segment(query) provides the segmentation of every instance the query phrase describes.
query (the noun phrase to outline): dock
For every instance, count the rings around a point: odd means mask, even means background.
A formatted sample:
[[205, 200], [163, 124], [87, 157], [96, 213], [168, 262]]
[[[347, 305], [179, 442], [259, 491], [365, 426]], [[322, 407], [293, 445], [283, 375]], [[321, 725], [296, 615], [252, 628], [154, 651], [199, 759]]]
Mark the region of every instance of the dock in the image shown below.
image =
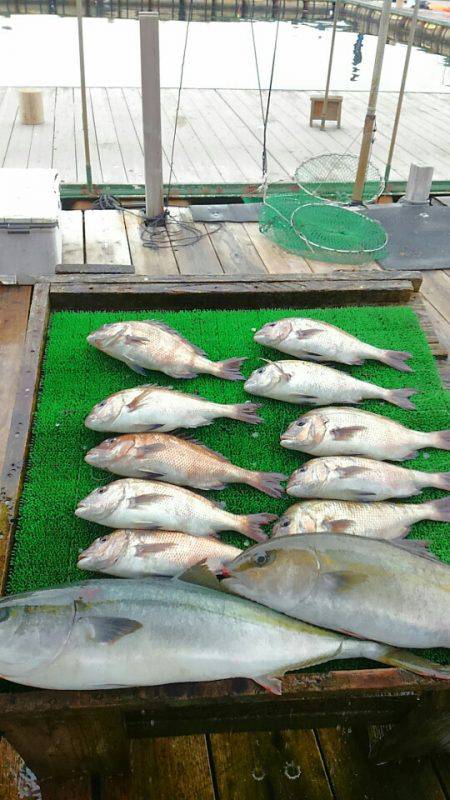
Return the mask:
[[[261, 180], [261, 156], [262, 126], [259, 96], [257, 90], [185, 89], [182, 93], [172, 184], [258, 184]], [[85, 179], [80, 90], [72, 87], [44, 89], [46, 123], [38, 126], [24, 126], [19, 123], [17, 88], [0, 89], [0, 167], [52, 167], [58, 169], [62, 182], [69, 184], [83, 184]], [[268, 137], [269, 181], [290, 181], [297, 166], [310, 157], [326, 153], [350, 153], [358, 155], [368, 94], [361, 91], [343, 91], [342, 129], [337, 129], [330, 122], [325, 133], [309, 126], [310, 92], [275, 90], [272, 96]], [[139, 88], [90, 88], [88, 94], [92, 168], [94, 184], [142, 184], [144, 180], [141, 97]], [[411, 163], [434, 166], [434, 180], [450, 181], [448, 158], [448, 133], [450, 110], [450, 94], [406, 92], [391, 179], [406, 181]], [[380, 92], [377, 114], [377, 131], [372, 154], [372, 160], [383, 175], [397, 99], [396, 92]], [[169, 162], [177, 95], [177, 89], [162, 89], [162, 131], [164, 146], [164, 181], [169, 180]]]

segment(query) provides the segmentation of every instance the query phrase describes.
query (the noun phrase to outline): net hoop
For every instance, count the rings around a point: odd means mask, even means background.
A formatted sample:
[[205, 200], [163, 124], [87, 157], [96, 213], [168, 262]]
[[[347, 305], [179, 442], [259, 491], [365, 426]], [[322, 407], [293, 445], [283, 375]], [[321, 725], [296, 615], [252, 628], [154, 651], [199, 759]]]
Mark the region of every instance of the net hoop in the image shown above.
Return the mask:
[[[310, 196], [317, 197], [325, 201], [338, 202], [346, 204], [351, 203], [353, 186], [356, 178], [358, 163], [358, 157], [350, 154], [329, 153], [309, 158], [302, 162], [295, 171], [294, 178], [301, 189]], [[379, 171], [370, 161], [367, 170], [363, 194], [363, 203], [375, 202], [381, 195], [385, 186], [385, 182]], [[326, 184], [328, 188], [323, 192]]]
[[[355, 215], [360, 219], [362, 227], [375, 232], [380, 235], [380, 243], [369, 248], [363, 246], [356, 248], [343, 248], [331, 247], [318, 241], [314, 241], [299, 230], [295, 218], [299, 214], [308, 215], [308, 210], [317, 207], [317, 204], [313, 204], [309, 203], [299, 207], [293, 211], [289, 222], [295, 232], [305, 243], [312, 250], [317, 249], [321, 251], [326, 251], [330, 253], [337, 253], [350, 256], [362, 254], [375, 255], [386, 248], [388, 241], [388, 235], [382, 226], [378, 221], [367, 217], [356, 210], [341, 207], [341, 206], [329, 203], [323, 204], [323, 211], [326, 215], [335, 214], [343, 220], [350, 215]], [[323, 229], [327, 228], [324, 224]]]

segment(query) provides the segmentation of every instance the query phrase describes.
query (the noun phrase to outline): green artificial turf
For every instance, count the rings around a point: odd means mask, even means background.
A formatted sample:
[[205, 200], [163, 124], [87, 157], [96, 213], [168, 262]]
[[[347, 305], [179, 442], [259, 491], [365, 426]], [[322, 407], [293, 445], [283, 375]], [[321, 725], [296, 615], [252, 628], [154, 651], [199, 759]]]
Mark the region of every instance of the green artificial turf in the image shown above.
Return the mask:
[[[248, 356], [243, 372], [247, 375], [261, 364], [260, 358], [281, 359], [289, 357], [253, 342], [253, 333], [266, 322], [289, 316], [306, 316], [330, 322], [376, 346], [411, 351], [414, 374], [402, 373], [376, 362], [346, 369], [356, 377], [388, 387], [417, 387], [420, 391], [416, 399], [417, 411], [406, 411], [380, 401], [365, 402], [362, 408], [383, 414], [419, 430], [450, 429], [450, 396], [443, 390], [433, 358], [416, 316], [408, 307], [352, 307], [329, 309], [276, 309], [221, 311], [198, 310], [175, 312], [54, 312], [51, 317], [27, 474], [23, 492], [8, 584], [9, 593], [38, 589], [91, 577], [76, 568], [77, 553], [108, 529], [73, 516], [76, 503], [99, 485], [113, 480], [114, 476], [87, 465], [83, 459], [85, 452], [108, 435], [87, 430], [82, 421], [94, 405], [113, 392], [145, 383], [168, 385], [220, 402], [262, 401], [265, 425], [255, 426], [232, 420], [217, 420], [211, 426], [195, 430], [196, 438], [244, 467], [290, 474], [309, 456], [280, 448], [279, 436], [289, 424], [309, 408], [250, 396], [244, 392], [243, 383], [226, 381], [208, 376], [182, 381], [149, 371], [148, 378], [140, 377], [120, 362], [87, 345], [86, 336], [105, 323], [119, 320], [152, 318], [163, 320], [205, 350], [213, 360]], [[208, 493], [211, 497], [225, 502], [228, 510], [237, 513], [271, 512], [280, 514], [294, 501], [290, 499], [273, 499], [247, 486], [233, 486], [223, 491]], [[429, 538], [434, 553], [450, 563], [450, 525], [425, 521], [414, 526], [412, 538]], [[438, 450], [420, 451], [417, 458], [405, 465], [427, 471], [449, 470], [450, 453]], [[444, 495], [436, 490], [427, 490], [409, 502], [419, 502]], [[241, 546], [250, 543], [238, 534], [223, 534], [224, 540]]]

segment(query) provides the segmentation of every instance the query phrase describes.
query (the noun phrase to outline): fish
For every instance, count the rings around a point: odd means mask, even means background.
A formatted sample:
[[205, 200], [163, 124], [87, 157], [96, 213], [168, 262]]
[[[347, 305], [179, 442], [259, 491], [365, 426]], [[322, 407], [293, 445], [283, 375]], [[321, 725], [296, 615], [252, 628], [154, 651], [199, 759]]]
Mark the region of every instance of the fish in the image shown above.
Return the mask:
[[121, 578], [140, 578], [152, 575], [156, 575], [172, 577], [185, 571], [204, 559], [219, 568], [223, 561], [232, 559], [242, 551], [215, 538], [194, 536], [189, 534], [175, 531], [126, 529], [114, 531], [110, 534], [96, 539], [89, 547], [79, 554], [77, 565], [79, 569], [101, 572]]
[[331, 456], [311, 459], [291, 475], [286, 490], [287, 494], [295, 497], [350, 500], [361, 501], [380, 501], [392, 498], [399, 498], [417, 495], [427, 486], [450, 491], [450, 472], [425, 472], [371, 459], [353, 456]]
[[254, 340], [261, 344], [298, 358], [316, 361], [332, 361], [350, 365], [361, 365], [367, 360], [375, 360], [401, 371], [406, 372], [413, 372], [412, 368], [404, 362], [412, 357], [409, 352], [385, 349], [374, 346], [364, 342], [334, 325], [318, 320], [301, 317], [296, 318], [287, 318], [265, 324], [262, 328], [255, 333]]
[[99, 350], [123, 362], [138, 374], [145, 375], [147, 370], [160, 371], [169, 376], [182, 379], [189, 379], [201, 374], [208, 374], [229, 380], [245, 380], [244, 376], [240, 373], [240, 368], [247, 358], [233, 358], [217, 362], [211, 361], [203, 350], [193, 344], [165, 323], [157, 320], [110, 322], [88, 335], [87, 342]]
[[383, 400], [405, 409], [416, 409], [409, 397], [418, 391], [414, 388], [387, 389], [368, 382], [362, 381], [336, 369], [306, 361], [285, 360], [276, 362], [270, 362], [254, 371], [244, 384], [245, 391], [261, 396], [296, 404], [321, 405], [337, 403], [345, 403], [354, 404], [366, 399], [376, 399]]
[[277, 695], [282, 693], [281, 677], [287, 672], [334, 659], [364, 657], [399, 666], [427, 676], [449, 678], [449, 670], [416, 655], [372, 642], [357, 640], [317, 628], [233, 595], [174, 579], [149, 577], [135, 580], [106, 578], [0, 598], [0, 674], [9, 681], [39, 688], [57, 690], [95, 690], [243, 678], [250, 679]]
[[128, 477], [147, 478], [203, 490], [223, 490], [229, 483], [245, 483], [272, 497], [280, 498], [285, 493], [279, 482], [288, 478], [284, 474], [272, 472], [264, 472], [246, 469], [233, 464], [222, 455], [211, 450], [199, 442], [162, 433], [126, 434], [113, 439], [108, 439], [90, 450], [84, 458], [87, 463], [116, 474]]
[[97, 489], [77, 504], [75, 516], [113, 528], [158, 529], [181, 531], [197, 536], [217, 535], [219, 531], [234, 530], [256, 541], [264, 541], [267, 537], [260, 527], [277, 519], [277, 515], [261, 513], [262, 514], [238, 515], [228, 512], [212, 501], [186, 489], [166, 483], [129, 478], [118, 480]]
[[223, 566], [220, 573], [225, 588], [242, 596], [309, 623], [350, 635], [381, 642], [397, 647], [450, 647], [450, 566], [429, 555], [420, 542], [408, 541], [395, 542], [358, 536], [321, 533], [274, 537], [261, 545], [250, 547], [230, 563]]
[[272, 528], [272, 536], [313, 533], [342, 533], [390, 540], [407, 536], [413, 524], [423, 520], [431, 520], [439, 522], [450, 522], [450, 497], [445, 497], [423, 503], [406, 504], [379, 502], [375, 503], [334, 500], [311, 500], [297, 503], [289, 507]]
[[317, 456], [360, 455], [388, 461], [402, 461], [415, 458], [421, 449], [432, 448], [450, 450], [450, 430], [423, 432], [410, 429], [400, 423], [381, 415], [355, 408], [343, 407], [328, 407], [309, 411], [291, 424], [280, 439], [281, 446], [288, 449], [300, 451]]
[[182, 393], [169, 387], [162, 387], [150, 384], [119, 391], [96, 404], [85, 420], [85, 425], [90, 429], [102, 432], [126, 433], [155, 431], [170, 432], [179, 428], [195, 428], [209, 425], [218, 418], [229, 418], [252, 424], [259, 424], [264, 421], [255, 413], [262, 405], [249, 402], [230, 404], [216, 403], [195, 395]]

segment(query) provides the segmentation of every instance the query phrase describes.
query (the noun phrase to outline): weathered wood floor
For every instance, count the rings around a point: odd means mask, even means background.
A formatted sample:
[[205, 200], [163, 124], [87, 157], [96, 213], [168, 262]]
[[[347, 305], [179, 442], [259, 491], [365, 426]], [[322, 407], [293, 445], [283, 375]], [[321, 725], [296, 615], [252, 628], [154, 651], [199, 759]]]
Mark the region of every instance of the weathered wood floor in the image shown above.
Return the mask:
[[[406, 800], [446, 800], [450, 795], [450, 774], [448, 757], [409, 759], [400, 763], [376, 768], [368, 759], [369, 737], [364, 728], [249, 733], [233, 733], [132, 741], [132, 776], [95, 783], [95, 792], [86, 778], [78, 777], [68, 785], [43, 788], [45, 800], [204, 800], [385, 800], [390, 797]], [[261, 235], [256, 224], [224, 224], [214, 233], [215, 225], [198, 226], [204, 237], [193, 246], [177, 249], [173, 247], [157, 251], [141, 248], [137, 216], [116, 211], [63, 212], [64, 258], [66, 264], [133, 263], [136, 273], [153, 275], [164, 274], [200, 275], [210, 274], [326, 272], [331, 265], [301, 259], [277, 248]], [[0, 287], [0, 465], [9, 424], [31, 294], [30, 287]], [[428, 310], [443, 343], [450, 347], [450, 272], [424, 273], [424, 295]], [[28, 800], [27, 795], [19, 794], [16, 776], [22, 762], [5, 741], [0, 741], [0, 800]], [[173, 210], [173, 215], [189, 220], [188, 209]]]
[[[259, 182], [261, 178], [261, 112], [258, 92], [253, 90], [223, 90], [183, 89], [174, 164], [173, 183], [236, 183]], [[22, 126], [17, 111], [17, 88], [0, 89], [0, 167], [56, 167], [63, 181], [69, 183], [85, 183], [84, 156], [81, 120], [80, 91], [76, 88], [53, 88], [45, 90], [46, 122], [39, 126]], [[305, 159], [323, 153], [358, 153], [367, 100], [367, 92], [344, 91], [342, 127], [339, 131], [331, 122], [325, 133], [309, 127], [310, 92], [277, 90], [273, 93], [268, 141], [270, 180], [290, 180], [296, 167]], [[136, 88], [91, 88], [89, 92], [89, 116], [93, 178], [95, 183], [143, 183], [143, 151], [140, 90]], [[391, 178], [406, 180], [411, 162], [435, 166], [434, 179], [450, 179], [448, 156], [448, 131], [450, 115], [450, 95], [437, 93], [406, 93]], [[382, 92], [378, 98], [377, 131], [372, 158], [383, 174], [397, 99], [397, 93]], [[177, 91], [165, 88], [162, 92], [162, 116], [164, 151], [164, 177], [167, 182]]]

